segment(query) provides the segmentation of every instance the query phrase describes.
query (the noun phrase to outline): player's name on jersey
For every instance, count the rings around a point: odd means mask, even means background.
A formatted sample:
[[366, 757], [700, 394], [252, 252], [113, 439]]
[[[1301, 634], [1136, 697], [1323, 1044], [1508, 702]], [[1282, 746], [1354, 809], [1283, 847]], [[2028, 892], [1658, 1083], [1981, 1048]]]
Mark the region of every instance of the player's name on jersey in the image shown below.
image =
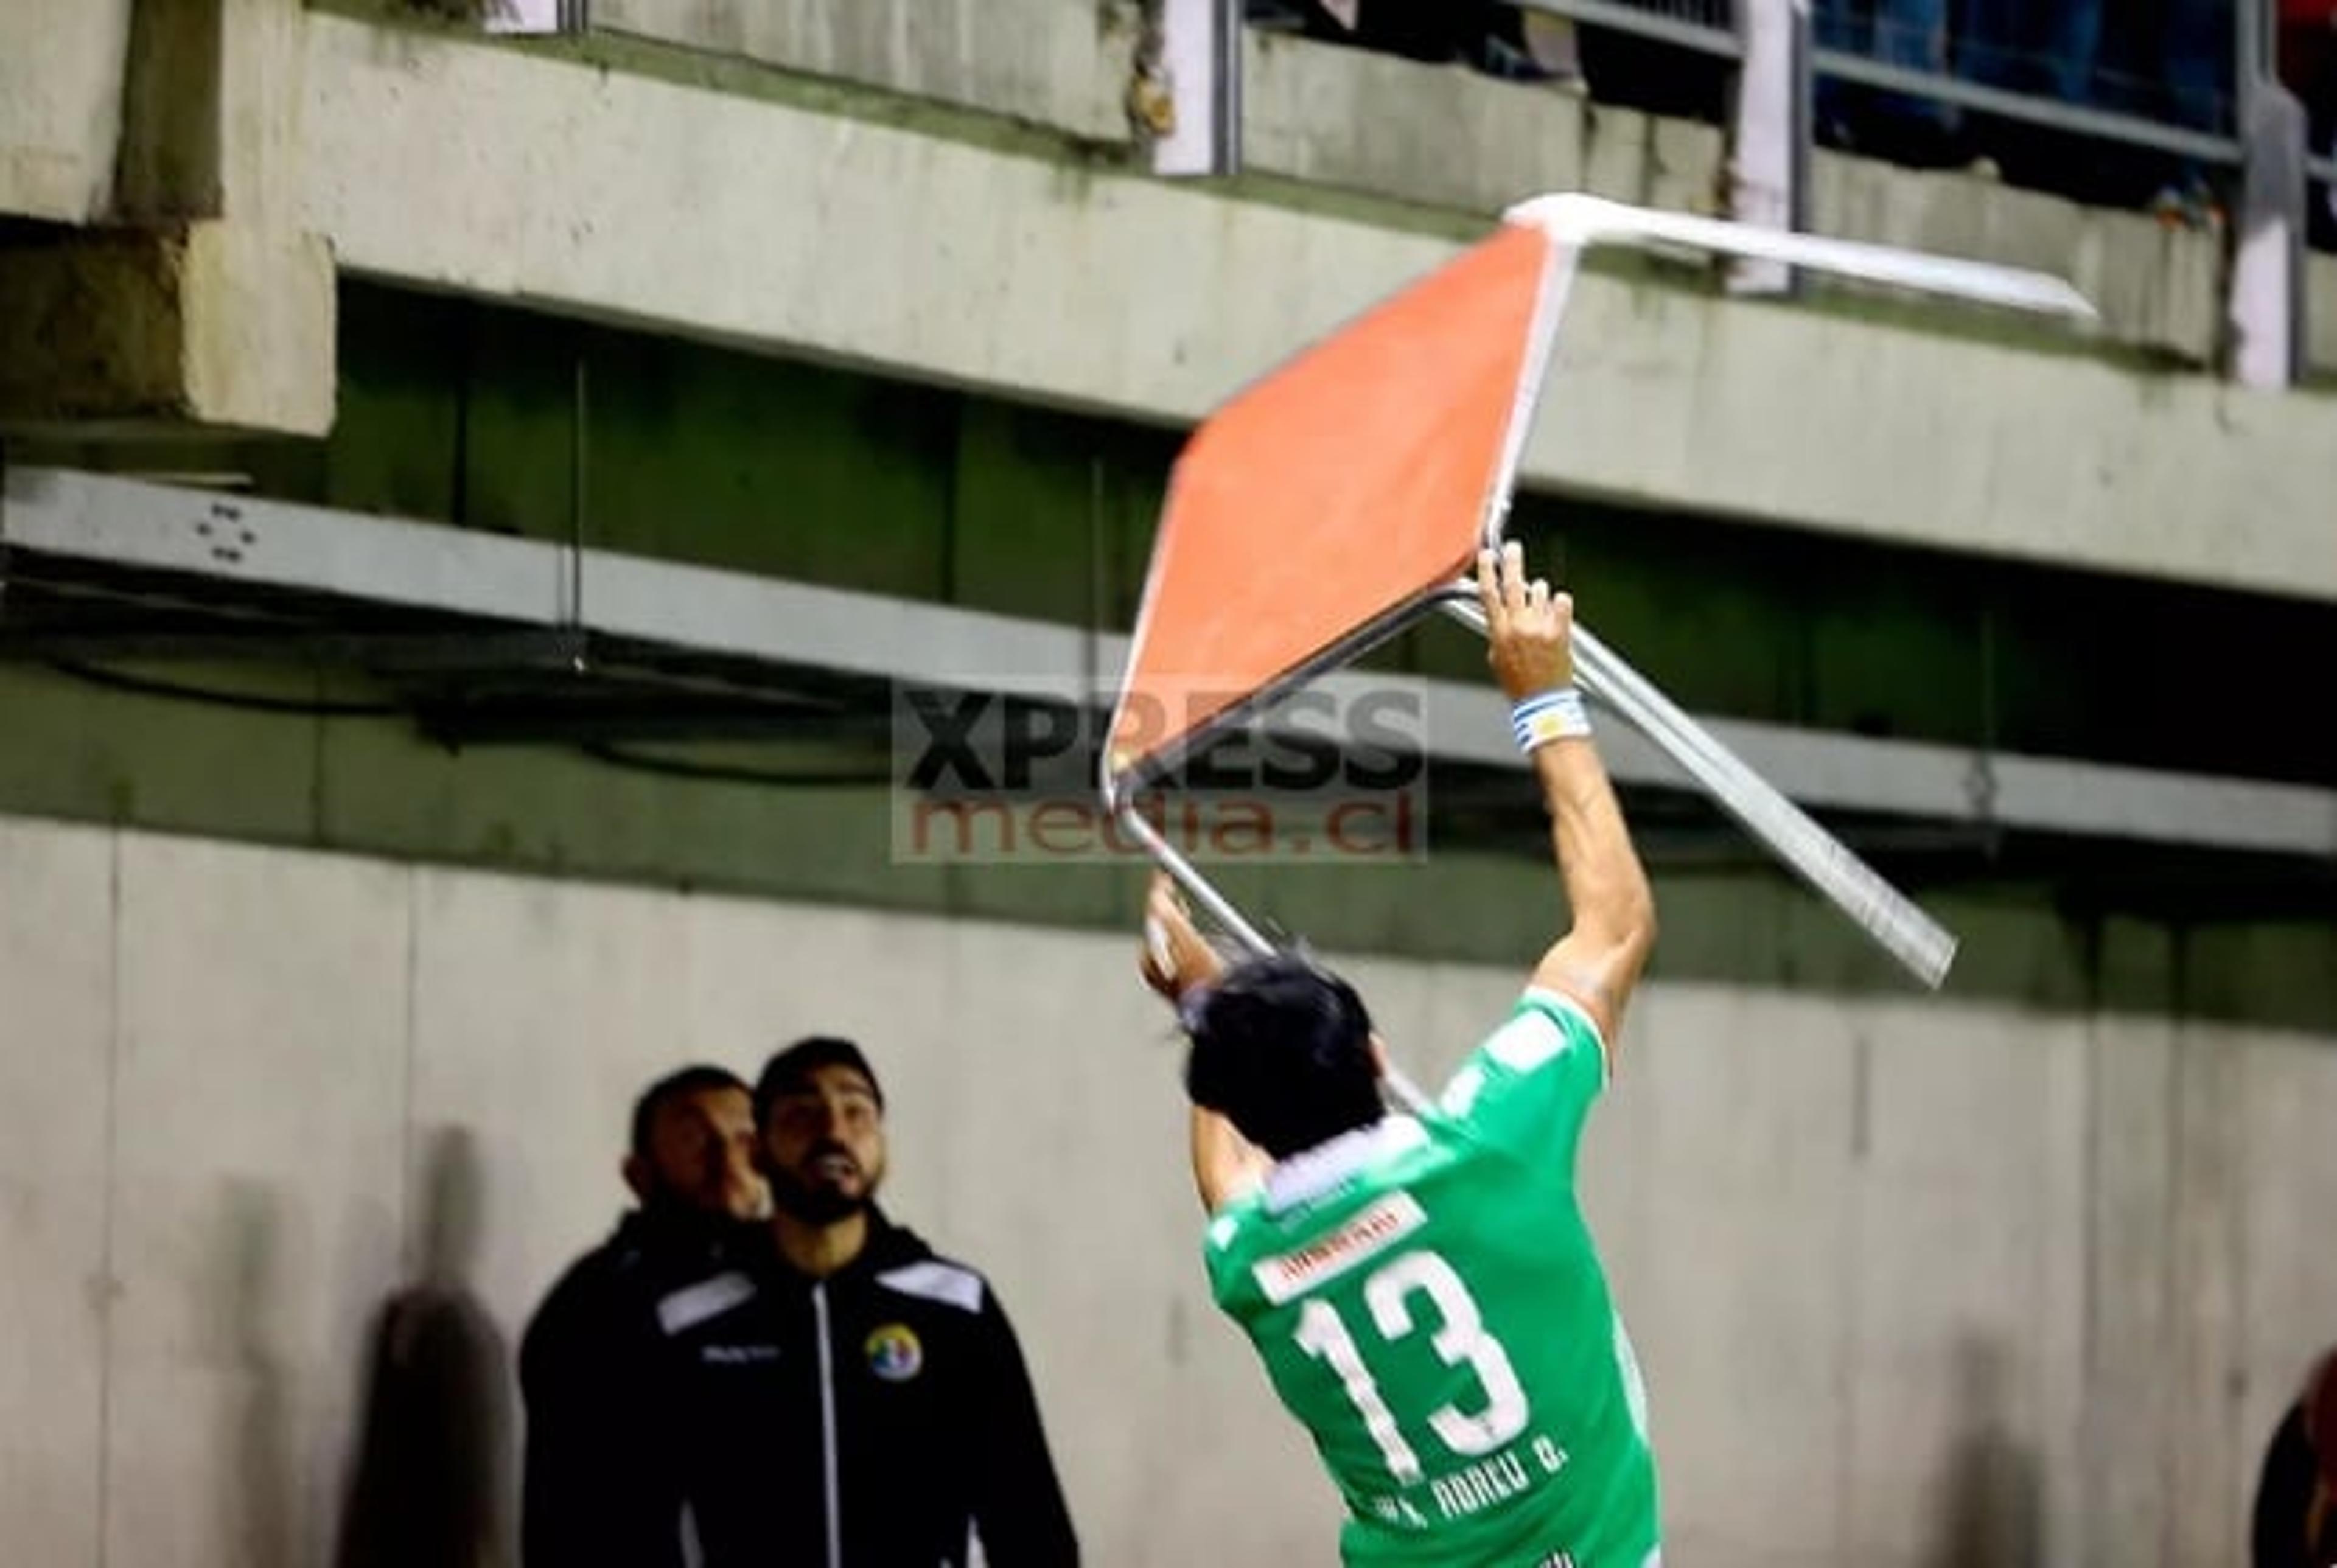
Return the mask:
[[1435, 1522], [1462, 1519], [1531, 1489], [1541, 1481], [1560, 1472], [1569, 1461], [1565, 1449], [1549, 1437], [1537, 1435], [1529, 1444], [1521, 1444], [1445, 1475], [1431, 1477], [1413, 1489], [1414, 1495], [1424, 1490], [1428, 1506], [1435, 1511], [1435, 1521], [1406, 1495], [1386, 1495], [1366, 1500], [1367, 1510], [1382, 1522], [1403, 1528], [1427, 1529]]
[[1384, 1251], [1426, 1222], [1427, 1215], [1409, 1193], [1398, 1192], [1370, 1206], [1326, 1235], [1291, 1252], [1267, 1258], [1256, 1266], [1255, 1276], [1267, 1300], [1280, 1306]]

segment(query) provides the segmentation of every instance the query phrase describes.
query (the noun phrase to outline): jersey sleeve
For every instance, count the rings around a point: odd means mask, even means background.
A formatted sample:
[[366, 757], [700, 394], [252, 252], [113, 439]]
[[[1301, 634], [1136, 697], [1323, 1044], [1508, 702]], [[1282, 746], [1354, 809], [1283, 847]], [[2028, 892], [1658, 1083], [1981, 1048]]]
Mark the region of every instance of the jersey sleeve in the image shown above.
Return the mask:
[[1247, 1218], [1257, 1211], [1259, 1202], [1255, 1194], [1247, 1194], [1231, 1201], [1209, 1218], [1204, 1242], [1204, 1262], [1213, 1300], [1220, 1309], [1237, 1317], [1242, 1313], [1241, 1290], [1247, 1278], [1251, 1250], [1246, 1233]]
[[1595, 1025], [1578, 1005], [1557, 992], [1536, 988], [1525, 992], [1506, 1021], [1481, 1044], [1454, 1075], [1440, 1098], [1440, 1110], [1482, 1141], [1503, 1149], [1570, 1183], [1580, 1132], [1590, 1107], [1608, 1078], [1607, 1050]]

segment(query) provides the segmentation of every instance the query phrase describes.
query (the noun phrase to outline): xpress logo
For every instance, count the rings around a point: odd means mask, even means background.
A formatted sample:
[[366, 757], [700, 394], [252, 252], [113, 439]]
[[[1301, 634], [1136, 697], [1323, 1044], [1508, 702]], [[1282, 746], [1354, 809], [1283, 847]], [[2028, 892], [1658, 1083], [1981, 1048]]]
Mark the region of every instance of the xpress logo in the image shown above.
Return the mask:
[[[1189, 858], [1205, 861], [1418, 859], [1425, 852], [1427, 755], [1424, 685], [1394, 677], [1296, 692], [1265, 715], [1233, 726], [1147, 784], [1134, 803], [1145, 822]], [[1053, 701], [969, 689], [902, 686], [895, 689], [895, 859], [901, 862], [1080, 860], [1141, 857], [1143, 844], [1099, 803], [1097, 784], [1113, 695], [1100, 690]], [[1138, 754], [1194, 728], [1182, 715], [1132, 705], [1120, 739]], [[1188, 713], [1204, 718], [1227, 707], [1225, 696], [1198, 692], [1184, 698]]]

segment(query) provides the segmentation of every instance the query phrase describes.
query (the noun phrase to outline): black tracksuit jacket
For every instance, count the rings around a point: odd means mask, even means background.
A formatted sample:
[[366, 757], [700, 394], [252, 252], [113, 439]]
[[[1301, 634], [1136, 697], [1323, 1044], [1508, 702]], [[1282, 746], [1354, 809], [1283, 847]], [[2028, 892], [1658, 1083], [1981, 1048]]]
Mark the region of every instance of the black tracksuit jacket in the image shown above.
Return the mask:
[[571, 1266], [541, 1304], [522, 1339], [519, 1371], [525, 1412], [522, 1556], [528, 1568], [699, 1568], [685, 1549], [681, 1456], [668, 1433], [685, 1416], [657, 1333], [656, 1304], [665, 1295], [723, 1272], [748, 1239], [745, 1230], [685, 1214], [640, 1210], [626, 1216], [608, 1242]]
[[[975, 1530], [990, 1568], [1074, 1568], [1079, 1553], [1022, 1353], [1009, 1321], [983, 1277], [872, 1213], [869, 1244], [850, 1266], [819, 1281], [795, 1272], [759, 1230], [739, 1232], [695, 1271], [656, 1263], [617, 1271], [614, 1310], [554, 1314], [562, 1294], [592, 1262], [578, 1265], [539, 1314], [522, 1358], [530, 1417], [526, 1568], [965, 1568]], [[548, 1425], [565, 1417], [582, 1424], [565, 1433]]]

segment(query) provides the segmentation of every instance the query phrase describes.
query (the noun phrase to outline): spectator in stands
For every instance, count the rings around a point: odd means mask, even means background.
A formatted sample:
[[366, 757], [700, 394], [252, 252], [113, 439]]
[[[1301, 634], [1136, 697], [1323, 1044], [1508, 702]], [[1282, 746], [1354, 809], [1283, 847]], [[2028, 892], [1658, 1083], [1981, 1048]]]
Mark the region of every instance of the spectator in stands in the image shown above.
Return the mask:
[[1246, 15], [1251, 24], [1352, 44], [1433, 63], [1462, 63], [1505, 80], [1533, 82], [1576, 78], [1570, 24], [1537, 12], [1531, 24], [1519, 7], [1494, 0], [1247, 0]]
[[[2310, 147], [2323, 155], [2337, 157], [2337, 0], [2281, 0], [2278, 69], [2282, 80], [2303, 104], [2308, 114]], [[2314, 191], [2309, 213], [2313, 245], [2337, 250], [2337, 188], [2321, 187]]]
[[2156, 82], [2160, 92], [2155, 112], [2161, 119], [2184, 128], [2218, 133], [2234, 130], [2233, 49], [2234, 30], [2229, 0], [2164, 0], [2156, 34]]
[[1576, 25], [1571, 20], [1545, 12], [1505, 5], [1488, 6], [1489, 17], [1472, 63], [1487, 74], [1509, 81], [1578, 84], [1583, 82]]
[[1971, 80], [2027, 95], [2048, 97], [2074, 104], [2092, 103], [2095, 73], [2102, 44], [2104, 19], [2103, 0], [1968, 0], [1957, 55], [1961, 73]]
[[1483, 14], [1491, 8], [1482, 0], [1455, 0], [1450, 4], [1421, 4], [1416, 0], [1248, 0], [1247, 14], [1252, 22], [1433, 63], [1451, 63], [1463, 57], [1466, 41], [1482, 30]]
[[[1960, 112], [1950, 104], [1902, 93], [1875, 90], [1822, 78], [1816, 97], [1819, 135], [1830, 143], [1922, 168], [1963, 161]], [[1949, 0], [1815, 0], [1813, 22], [1818, 44], [1935, 77], [1948, 75], [1950, 66]]]
[[[2096, 75], [2103, 44], [2103, 0], [1968, 0], [1954, 53], [1958, 73], [1974, 83], [2028, 97], [2081, 106], [2094, 105]], [[2023, 121], [1990, 115], [1973, 117], [1974, 145], [2014, 181], [2078, 196], [2097, 174], [2100, 144]]]
[[[2104, 5], [2104, 0], [1970, 0], [1956, 51], [1959, 72], [1972, 81], [2019, 94], [2215, 134], [2233, 131], [2232, 21], [2228, 0], [2156, 0], [2156, 4]], [[1999, 116], [1975, 117], [1977, 144], [2012, 180], [2100, 205], [2150, 205], [2168, 220], [2201, 223], [2215, 219], [2221, 206], [2202, 164], [2101, 137]]]
[[[2228, 0], [2165, 0], [2156, 39], [2156, 118], [2184, 129], [2223, 134], [2238, 131], [2234, 86], [2234, 27]], [[2153, 201], [2162, 218], [2198, 223], [2220, 219], [2222, 204], [2212, 189], [2206, 169], [2193, 160], [2177, 160]]]
[[[1657, 114], [1725, 124], [1733, 93], [1734, 65], [1719, 55], [1683, 49], [1675, 44], [1614, 28], [1586, 25], [1578, 28], [1579, 65], [1589, 91], [1597, 101]], [[1734, 36], [1737, 29], [1736, 0], [1684, 0], [1664, 8], [1670, 20], [1699, 26], [1719, 34]]]
[[[1603, 103], [1717, 122], [1725, 116], [1732, 72], [1726, 60], [1615, 28], [1578, 25], [1550, 14], [1493, 0], [1246, 0], [1246, 15], [1251, 24], [1355, 45], [1432, 63], [1463, 63], [1504, 80], [1586, 84]], [[1733, 35], [1735, 0], [1687, 0], [1670, 17]], [[1912, 0], [1918, 5], [1945, 4], [1945, 0]]]

